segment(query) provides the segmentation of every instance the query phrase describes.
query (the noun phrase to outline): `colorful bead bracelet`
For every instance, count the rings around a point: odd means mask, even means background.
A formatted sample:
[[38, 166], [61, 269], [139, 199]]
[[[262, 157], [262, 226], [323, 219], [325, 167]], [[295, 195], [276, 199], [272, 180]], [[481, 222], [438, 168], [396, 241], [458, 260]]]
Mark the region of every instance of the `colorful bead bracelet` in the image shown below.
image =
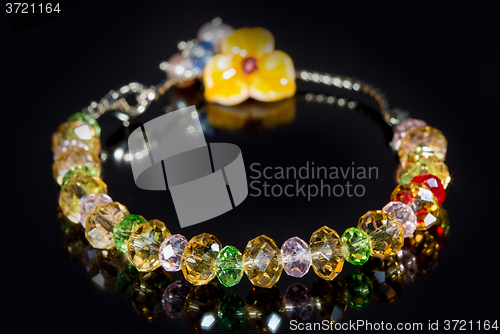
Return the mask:
[[[195, 286], [209, 283], [217, 276], [221, 284], [228, 287], [238, 284], [244, 272], [253, 285], [265, 288], [273, 287], [279, 279], [283, 270], [290, 276], [303, 277], [312, 266], [319, 278], [332, 281], [341, 271], [345, 261], [359, 266], [372, 257], [384, 259], [395, 255], [402, 248], [405, 237], [409, 237], [417, 230], [425, 230], [436, 222], [441, 204], [446, 196], [445, 190], [450, 181], [449, 171], [445, 163], [447, 141], [441, 132], [422, 121], [409, 118], [408, 113], [398, 109], [389, 109], [386, 96], [373, 86], [351, 78], [301, 70], [296, 72], [290, 57], [283, 52], [274, 50], [274, 38], [270, 32], [261, 28], [244, 28], [236, 30], [216, 19], [200, 28], [197, 40], [178, 43], [180, 52], [159, 66], [167, 73], [167, 79], [155, 87], [147, 88], [137, 83], [132, 83], [106, 95], [99, 103], [95, 102], [60, 125], [52, 137], [52, 149], [54, 153], [53, 176], [61, 186], [59, 204], [62, 212], [71, 222], [84, 225], [86, 238], [93, 247], [100, 249], [116, 249], [128, 254], [129, 261], [141, 272], [151, 271], [161, 266], [167, 271], [182, 271], [186, 280]], [[149, 221], [138, 215], [131, 215], [125, 206], [107, 196], [107, 185], [100, 179], [101, 163], [98, 155], [101, 149], [100, 131], [96, 118], [110, 111], [128, 127], [131, 118], [143, 113], [152, 101], [156, 100], [172, 87], [189, 87], [198, 79], [203, 80], [205, 101], [226, 105], [235, 105], [249, 98], [265, 102], [276, 101], [294, 96], [296, 90], [295, 79], [362, 92], [374, 98], [379, 105], [384, 120], [395, 129], [391, 147], [397, 151], [401, 163], [397, 173], [398, 185], [391, 195], [391, 201], [380, 210], [369, 211], [359, 219], [357, 227], [348, 228], [341, 236], [333, 229], [323, 226], [313, 233], [308, 243], [296, 236], [286, 240], [280, 248], [265, 234], [249, 241], [243, 253], [231, 245], [223, 247], [214, 235], [203, 233], [189, 239], [179, 234], [171, 234], [163, 222], [155, 219]], [[125, 98], [130, 93], [136, 97], [137, 105], [131, 107]]]

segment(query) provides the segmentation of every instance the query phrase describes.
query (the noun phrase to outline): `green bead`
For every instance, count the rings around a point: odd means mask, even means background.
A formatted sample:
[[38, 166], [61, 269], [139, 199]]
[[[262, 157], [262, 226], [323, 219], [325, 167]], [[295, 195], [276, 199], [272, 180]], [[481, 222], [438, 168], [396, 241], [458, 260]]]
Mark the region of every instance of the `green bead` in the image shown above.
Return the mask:
[[85, 165], [78, 165], [70, 168], [66, 173], [62, 179], [61, 183], [61, 187], [67, 183], [70, 180], [78, 176], [83, 175], [93, 176], [97, 176], [97, 173], [91, 168]]
[[372, 251], [372, 247], [370, 239], [366, 233], [360, 229], [352, 227], [346, 230], [343, 234], [341, 238], [341, 242], [345, 247], [346, 261], [354, 265], [361, 265], [365, 263], [369, 258]]
[[133, 230], [141, 224], [148, 222], [145, 218], [139, 215], [127, 215], [120, 219], [120, 220], [113, 228], [113, 238], [117, 249], [123, 252], [123, 253], [127, 253], [127, 249], [129, 237]]
[[243, 257], [239, 250], [232, 246], [226, 246], [218, 253], [216, 260], [216, 273], [219, 280], [221, 284], [227, 287], [230, 287], [235, 285], [239, 282], [243, 275], [244, 270], [243, 261]]
[[365, 306], [370, 301], [373, 291], [373, 286], [368, 277], [362, 273], [351, 271], [344, 277], [343, 282], [344, 286], [347, 291], [350, 305], [354, 307], [360, 308]]
[[225, 331], [230, 332], [235, 332], [240, 330], [245, 320], [246, 312], [245, 313], [246, 304], [242, 297], [235, 293], [230, 293], [224, 297], [220, 303], [218, 309], [218, 318], [219, 322]]
[[80, 112], [77, 112], [68, 117], [67, 121], [69, 122], [76, 121], [82, 121], [86, 123], [92, 127], [95, 131], [96, 135], [99, 139], [101, 133], [101, 129], [96, 119], [95, 119], [91, 116], [88, 114]]

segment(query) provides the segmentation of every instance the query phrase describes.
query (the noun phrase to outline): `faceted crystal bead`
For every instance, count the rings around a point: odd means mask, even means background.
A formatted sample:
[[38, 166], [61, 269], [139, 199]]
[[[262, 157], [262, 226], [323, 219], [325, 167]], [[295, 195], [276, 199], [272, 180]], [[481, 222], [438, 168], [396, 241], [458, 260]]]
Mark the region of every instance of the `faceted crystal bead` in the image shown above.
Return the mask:
[[437, 176], [430, 174], [421, 174], [414, 177], [411, 181], [417, 183], [422, 184], [428, 187], [436, 197], [438, 201], [438, 205], [442, 204], [446, 197], [446, 192], [443, 185], [441, 181]]
[[53, 176], [57, 183], [61, 185], [62, 184], [62, 180], [65, 175], [70, 169], [71, 167], [78, 166], [85, 166], [94, 171], [95, 176], [100, 176], [101, 170], [101, 164], [100, 160], [97, 155], [79, 147], [72, 147], [61, 154], [58, 159], [54, 162], [52, 167], [53, 171]]
[[67, 122], [61, 124], [56, 131], [52, 134], [52, 151], [55, 152], [58, 147], [62, 142], [66, 140], [70, 141], [75, 140], [79, 141], [87, 145], [90, 151], [97, 154], [101, 149], [101, 143], [93, 127], [83, 121], [73, 121]]
[[127, 251], [128, 253], [129, 259], [140, 272], [146, 272], [154, 270], [161, 266], [160, 261], [159, 249], [164, 240], [171, 234], [163, 222], [156, 219], [138, 225], [132, 232], [129, 238]]
[[298, 283], [296, 283], [289, 286], [284, 296], [285, 312], [290, 319], [302, 322], [308, 319], [312, 312], [314, 303], [312, 295], [310, 291], [304, 286]]
[[418, 266], [417, 263], [417, 259], [415, 255], [409, 250], [405, 246], [395, 255], [394, 259], [398, 264], [402, 271], [405, 278], [405, 282], [407, 283], [413, 280], [417, 271]]
[[89, 214], [96, 207], [100, 205], [112, 203], [113, 201], [111, 197], [106, 194], [91, 194], [84, 197], [80, 205], [79, 213], [80, 215], [79, 221], [85, 229], [85, 224]]
[[107, 186], [100, 178], [82, 175], [81, 176], [74, 178], [66, 183], [62, 188], [59, 197], [59, 204], [64, 215], [71, 221], [78, 224], [80, 217], [80, 205], [84, 197], [93, 194], [103, 194], [107, 193]]
[[312, 233], [309, 244], [312, 255], [312, 267], [318, 276], [326, 280], [333, 280], [342, 270], [345, 258], [345, 249], [340, 242], [340, 238], [336, 231], [326, 226], [324, 226]]
[[191, 238], [184, 250], [181, 260], [181, 269], [187, 281], [196, 286], [199, 285], [206, 284], [215, 278], [215, 265], [217, 256], [221, 249], [221, 244], [215, 236], [207, 233], [202, 233]]
[[217, 255], [215, 268], [217, 276], [221, 284], [227, 287], [233, 286], [239, 283], [243, 275], [243, 257], [239, 250], [232, 246], [225, 246]]
[[358, 220], [358, 228], [366, 232], [370, 238], [372, 243], [372, 256], [380, 258], [386, 258], [395, 255], [402, 247], [404, 243], [404, 232], [401, 225], [393, 215], [387, 215], [383, 210], [378, 210], [374, 211], [369, 211]]
[[181, 258], [188, 241], [183, 235], [178, 234], [174, 234], [169, 236], [164, 240], [159, 249], [160, 259], [161, 266], [168, 272], [173, 272], [181, 270]]
[[336, 323], [341, 321], [346, 311], [348, 302], [348, 295], [343, 284], [336, 277], [334, 280], [328, 281], [318, 278], [312, 285], [311, 294], [312, 292], [315, 307], [314, 311], [317, 317], [321, 321], [326, 320], [333, 323]]
[[79, 147], [87, 151], [90, 151], [89, 146], [77, 140], [64, 140], [59, 145], [54, 152], [53, 159], [54, 161], [58, 161], [57, 160], [61, 154], [71, 148], [75, 147]]
[[101, 129], [96, 119], [95, 119], [91, 116], [88, 114], [80, 112], [77, 112], [68, 117], [67, 121], [69, 122], [78, 121], [82, 121], [87, 124], [91, 126], [94, 130], [96, 134], [97, 137], [100, 137], [101, 131]]
[[115, 249], [108, 250], [98, 250], [95, 257], [90, 264], [89, 269], [89, 275], [92, 283], [99, 288], [107, 292], [116, 292], [118, 287], [118, 281], [117, 277], [119, 272], [126, 266], [128, 262], [126, 256]]
[[398, 150], [400, 161], [404, 162], [409, 155], [420, 147], [426, 150], [432, 150], [439, 160], [445, 161], [445, 159], [447, 148], [447, 141], [441, 131], [435, 128], [428, 126], [423, 126], [406, 131], [405, 137], [401, 140], [401, 144]]
[[372, 296], [373, 287], [370, 281], [367, 276], [361, 273], [354, 271], [350, 271], [343, 279], [342, 281], [347, 291], [349, 302], [351, 306], [358, 308], [364, 307], [370, 300]]
[[391, 215], [400, 223], [403, 229], [404, 233], [404, 238], [406, 238], [413, 234], [417, 227], [417, 220], [416, 216], [411, 207], [401, 202], [390, 202], [385, 205], [382, 209], [386, 214]]
[[270, 288], [278, 281], [281, 275], [283, 267], [281, 254], [274, 241], [266, 235], [262, 235], [249, 241], [245, 249], [243, 257], [245, 273], [253, 285], [265, 288]]
[[[166, 74], [168, 78], [179, 78], [185, 76], [189, 71], [191, 74], [195, 74], [194, 72], [195, 70], [193, 62], [189, 57], [185, 58], [179, 53], [174, 53], [168, 60], [168, 66], [166, 70]], [[186, 88], [192, 86], [195, 82], [195, 78], [188, 80], [177, 85], [178, 88]]]
[[135, 228], [139, 225], [148, 221], [145, 218], [139, 215], [127, 215], [119, 220], [119, 221], [113, 228], [113, 238], [117, 249], [125, 253], [127, 252], [127, 248], [130, 235]]
[[165, 290], [162, 298], [163, 308], [165, 312], [169, 317], [174, 319], [182, 317], [184, 309], [186, 298], [188, 294], [192, 287], [184, 280], [177, 280], [167, 286]]
[[216, 324], [217, 318], [217, 308], [221, 301], [224, 295], [224, 291], [219, 287], [213, 284], [204, 284], [193, 288], [189, 293], [186, 299], [184, 315], [189, 326], [198, 332], [210, 330]]
[[419, 149], [412, 154], [411, 154], [405, 162], [398, 166], [397, 175], [398, 184], [404, 184], [410, 182], [414, 178], [422, 174], [432, 174], [439, 178], [442, 183], [444, 189], [447, 187], [451, 179], [447, 165], [436, 157], [432, 152], [424, 152]]
[[87, 166], [83, 165], [78, 165], [70, 168], [66, 173], [62, 179], [61, 183], [61, 187], [63, 185], [73, 178], [74, 178], [81, 175], [98, 176], [96, 172]]
[[283, 314], [285, 310], [283, 297], [278, 289], [274, 286], [269, 288], [255, 287], [250, 291], [246, 299], [247, 309], [247, 318], [253, 327], [261, 333], [275, 333], [278, 331], [283, 319]]
[[364, 231], [357, 228], [350, 228], [345, 230], [341, 238], [341, 243], [344, 247], [346, 256], [345, 255], [345, 260], [354, 265], [361, 265], [366, 262], [369, 258], [372, 251], [372, 244], [370, 239]]
[[[172, 282], [172, 277], [161, 268], [156, 269], [156, 270], [148, 272], [139, 272], [132, 286], [131, 293], [132, 304], [140, 316], [149, 320], [160, 316], [164, 313], [162, 305], [162, 300], [165, 288]], [[124, 255], [124, 253], [118, 252]]]
[[116, 247], [113, 237], [113, 227], [125, 216], [130, 214], [127, 208], [118, 202], [114, 202], [109, 204], [104, 204], [96, 207], [88, 216], [85, 229], [86, 237], [92, 246], [99, 249], [108, 249]]
[[295, 277], [302, 277], [308, 272], [311, 265], [312, 260], [312, 256], [311, 251], [309, 247], [306, 242], [301, 239], [297, 237], [292, 237], [284, 242], [281, 248], [281, 252], [283, 264], [283, 268], [288, 275]]
[[396, 151], [399, 149], [402, 140], [405, 136], [407, 131], [420, 127], [427, 125], [425, 121], [416, 119], [415, 119], [410, 118], [405, 120], [400, 123], [395, 127], [394, 134], [392, 140], [393, 146]]
[[397, 262], [392, 258], [384, 259], [372, 258], [361, 267], [361, 272], [367, 276], [373, 285], [373, 291], [372, 300], [381, 303], [392, 303], [402, 295], [405, 285], [405, 277]]
[[439, 213], [439, 206], [437, 203], [437, 199], [428, 187], [414, 182], [409, 183], [397, 186], [391, 195], [391, 201], [398, 201], [406, 204], [412, 208], [416, 215], [417, 219], [417, 230], [425, 230], [436, 221]]
[[241, 329], [246, 317], [246, 306], [245, 302], [242, 297], [235, 293], [230, 293], [224, 297], [218, 307], [218, 311], [217, 313], [219, 322], [225, 331], [230, 332], [235, 332]]

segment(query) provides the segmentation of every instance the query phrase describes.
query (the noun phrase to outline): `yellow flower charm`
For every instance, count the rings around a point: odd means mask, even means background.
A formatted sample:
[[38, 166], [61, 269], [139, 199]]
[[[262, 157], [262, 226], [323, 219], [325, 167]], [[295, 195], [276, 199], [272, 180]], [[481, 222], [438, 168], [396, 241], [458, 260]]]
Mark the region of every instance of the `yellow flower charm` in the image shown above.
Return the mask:
[[249, 98], [267, 102], [276, 101], [293, 96], [296, 90], [294, 65], [291, 59], [285, 52], [274, 50], [274, 37], [267, 29], [258, 28], [244, 28], [238, 29], [221, 41], [221, 54], [216, 55], [206, 64], [203, 77], [205, 85], [205, 99], [209, 102], [218, 103], [224, 105], [236, 105]]

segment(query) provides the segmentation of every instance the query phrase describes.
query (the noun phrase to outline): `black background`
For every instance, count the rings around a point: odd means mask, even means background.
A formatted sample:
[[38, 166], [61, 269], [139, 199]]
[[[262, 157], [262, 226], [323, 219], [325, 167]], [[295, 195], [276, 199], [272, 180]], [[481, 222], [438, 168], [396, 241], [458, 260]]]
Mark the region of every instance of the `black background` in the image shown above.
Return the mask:
[[[449, 141], [447, 163], [453, 176], [445, 206], [450, 216], [451, 227], [447, 245], [435, 270], [407, 285], [401, 298], [389, 305], [372, 303], [362, 310], [348, 309], [344, 321], [362, 319], [374, 322], [423, 322], [449, 319], [480, 320], [498, 320], [495, 304], [499, 297], [497, 269], [497, 144], [498, 43], [496, 27], [487, 6], [392, 5], [333, 2], [320, 3], [218, 2], [81, 1], [67, 4], [68, 12], [56, 18], [30, 28], [21, 29], [31, 18], [10, 20], [1, 13], [2, 70], [3, 184], [3, 239], [2, 270], [5, 292], [13, 291], [4, 301], [16, 324], [34, 331], [43, 329], [58, 333], [95, 332], [133, 333], [192, 331], [183, 319], [174, 321], [164, 316], [151, 322], [139, 317], [128, 300], [119, 295], [101, 292], [91, 285], [85, 269], [69, 260], [62, 247], [64, 235], [56, 220], [57, 190], [51, 176], [50, 135], [67, 116], [101, 97], [108, 91], [133, 81], [154, 85], [165, 77], [157, 65], [175, 52], [177, 41], [194, 38], [199, 26], [217, 16], [234, 27], [263, 26], [275, 35], [276, 49], [288, 52], [297, 67], [348, 75], [374, 83], [386, 93], [392, 106], [408, 109], [412, 115], [442, 130]], [[307, 241], [314, 230], [326, 224], [341, 233], [367, 211], [385, 206], [394, 187], [393, 174], [396, 164], [393, 153], [385, 144], [382, 130], [367, 117], [344, 109], [308, 104], [299, 100], [294, 123], [251, 136], [241, 132], [220, 131], [211, 141], [235, 143], [241, 147], [247, 168], [253, 162], [274, 166], [302, 166], [307, 160], [328, 166], [375, 166], [379, 168], [379, 179], [362, 182], [366, 189], [365, 197], [318, 198], [309, 202], [302, 198], [248, 198], [235, 210], [209, 221], [180, 230], [169, 194], [139, 190], [133, 183], [129, 165], [105, 162], [104, 178], [112, 198], [126, 205], [131, 212], [164, 221], [172, 232], [192, 236], [205, 231], [216, 235], [223, 245], [231, 244], [242, 250], [247, 241], [264, 232], [279, 244], [295, 234]], [[102, 118], [103, 141], [121, 127], [115, 120]], [[161, 114], [162, 99], [135, 123], [142, 123]], [[235, 289], [244, 299], [251, 288], [250, 282], [245, 277]], [[277, 286], [283, 294], [288, 285], [299, 281], [283, 275]], [[311, 272], [299, 282], [310, 288], [316, 274]], [[287, 332], [288, 322], [286, 317], [279, 332]], [[256, 332], [247, 322], [242, 331]], [[182, 279], [182, 274], [176, 273], [173, 279]], [[355, 267], [346, 265], [343, 273]]]

